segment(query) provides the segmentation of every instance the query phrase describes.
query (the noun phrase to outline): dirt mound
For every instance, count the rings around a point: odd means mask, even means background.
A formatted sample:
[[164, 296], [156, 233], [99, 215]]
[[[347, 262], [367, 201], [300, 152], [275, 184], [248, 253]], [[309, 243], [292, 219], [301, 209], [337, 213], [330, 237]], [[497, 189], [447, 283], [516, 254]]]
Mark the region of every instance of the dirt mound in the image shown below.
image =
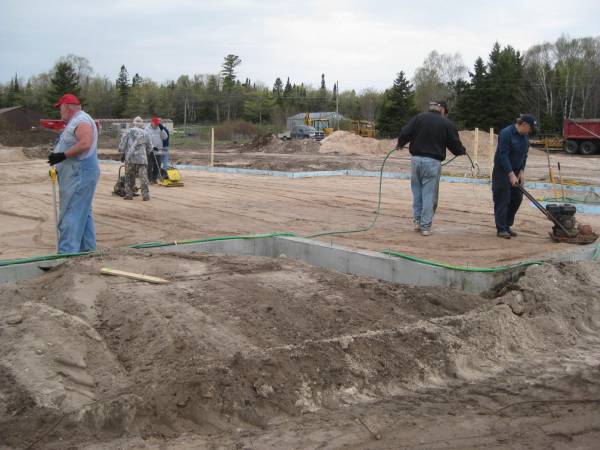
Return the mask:
[[[8, 445], [18, 447], [36, 444], [51, 449], [122, 436], [168, 439], [186, 432], [201, 434], [267, 426], [273, 421], [311, 411], [385, 398], [402, 391], [443, 386], [456, 379], [471, 383], [499, 373], [507, 364], [518, 364], [522, 373], [548, 356], [564, 355], [571, 371], [598, 352], [600, 269], [596, 264], [543, 265], [529, 268], [519, 281], [490, 299], [455, 291], [404, 286], [319, 269], [285, 258], [236, 257], [201, 254], [147, 254], [130, 251], [72, 260], [34, 280], [0, 285], [0, 434]], [[106, 266], [164, 277], [173, 282], [166, 285], [152, 285], [125, 279], [100, 277], [98, 268]], [[573, 345], [587, 344], [573, 354]]]
[[11, 147], [33, 147], [39, 145], [47, 145], [55, 142], [58, 137], [58, 134], [45, 129], [35, 129], [23, 131], [19, 130], [14, 130], [0, 129], [0, 144]]
[[330, 153], [349, 154], [362, 155], [366, 154], [371, 155], [381, 155], [385, 154], [394, 148], [396, 140], [379, 140], [372, 138], [362, 137], [346, 131], [336, 131], [322, 140], [320, 151], [322, 153]]
[[253, 141], [248, 144], [243, 145], [240, 150], [242, 152], [258, 152], [278, 154], [311, 154], [318, 153], [320, 145], [317, 141], [310, 139], [303, 139], [283, 140], [272, 134], [267, 135], [261, 135], [254, 138]]
[[241, 146], [242, 151], [262, 151], [263, 148], [273, 144], [280, 140], [273, 134], [265, 134], [263, 135], [259, 135], [255, 136], [251, 142]]

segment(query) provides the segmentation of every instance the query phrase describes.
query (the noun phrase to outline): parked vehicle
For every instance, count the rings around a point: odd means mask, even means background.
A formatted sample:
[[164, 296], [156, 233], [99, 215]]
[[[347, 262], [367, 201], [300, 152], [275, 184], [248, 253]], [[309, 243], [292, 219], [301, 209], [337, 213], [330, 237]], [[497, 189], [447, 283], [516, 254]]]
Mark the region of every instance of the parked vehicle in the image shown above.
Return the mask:
[[290, 139], [309, 139], [322, 140], [324, 137], [324, 133], [318, 130], [311, 126], [305, 125], [297, 125], [292, 128], [290, 132]]
[[571, 154], [580, 153], [584, 155], [590, 155], [600, 151], [600, 119], [565, 119], [563, 122], [563, 147], [566, 152]]
[[563, 150], [569, 154], [578, 154], [589, 155], [600, 152], [600, 119], [564, 119], [563, 124], [562, 137], [557, 135], [539, 135], [529, 141], [531, 146], [544, 147], [550, 150]]

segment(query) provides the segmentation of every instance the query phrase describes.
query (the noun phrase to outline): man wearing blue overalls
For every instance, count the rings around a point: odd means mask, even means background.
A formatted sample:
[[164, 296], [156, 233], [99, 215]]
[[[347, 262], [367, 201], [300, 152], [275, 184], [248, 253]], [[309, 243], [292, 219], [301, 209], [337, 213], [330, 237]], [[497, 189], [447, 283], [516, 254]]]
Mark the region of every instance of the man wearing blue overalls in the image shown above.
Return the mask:
[[59, 232], [58, 253], [74, 253], [92, 251], [96, 249], [95, 228], [92, 213], [92, 203], [100, 172], [97, 150], [98, 131], [93, 119], [81, 109], [80, 99], [71, 94], [64, 94], [53, 107], [60, 109], [61, 118], [66, 122], [66, 127], [62, 132], [58, 142], [47, 160], [50, 165], [56, 165], [58, 177], [60, 203], [58, 228]]
[[529, 146], [529, 135], [534, 133], [536, 122], [534, 117], [525, 113], [516, 120], [516, 124], [511, 125], [501, 130], [498, 137], [498, 144], [494, 159], [494, 166], [492, 176], [492, 188], [497, 236], [506, 239], [517, 236], [516, 232], [511, 229], [517, 212], [522, 201], [523, 194], [516, 186], [525, 184], [525, 167], [527, 159]]

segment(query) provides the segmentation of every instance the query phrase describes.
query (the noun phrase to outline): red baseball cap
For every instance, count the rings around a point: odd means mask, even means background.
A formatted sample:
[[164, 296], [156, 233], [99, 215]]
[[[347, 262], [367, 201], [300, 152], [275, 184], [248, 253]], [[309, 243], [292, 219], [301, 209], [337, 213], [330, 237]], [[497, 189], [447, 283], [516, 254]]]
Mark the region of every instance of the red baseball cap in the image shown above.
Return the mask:
[[69, 93], [68, 93], [64, 95], [58, 100], [58, 102], [53, 105], [53, 108], [58, 108], [63, 104], [70, 104], [79, 105], [81, 104], [79, 99], [74, 95]]
[[161, 123], [161, 119], [158, 117], [152, 117], [151, 122], [153, 125], [157, 125]]

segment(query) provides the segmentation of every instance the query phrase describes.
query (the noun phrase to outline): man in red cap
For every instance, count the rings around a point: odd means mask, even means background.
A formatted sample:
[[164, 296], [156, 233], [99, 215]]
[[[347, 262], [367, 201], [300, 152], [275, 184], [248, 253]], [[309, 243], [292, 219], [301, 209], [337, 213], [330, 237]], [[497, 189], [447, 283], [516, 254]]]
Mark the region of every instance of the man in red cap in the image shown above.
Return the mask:
[[148, 159], [148, 176], [150, 183], [156, 183], [158, 178], [162, 159], [163, 142], [168, 136], [164, 129], [160, 127], [161, 121], [159, 117], [153, 116], [151, 120], [150, 125], [145, 128], [149, 136], [153, 150], [147, 155]]
[[59, 238], [58, 253], [74, 253], [92, 251], [96, 249], [95, 228], [92, 213], [92, 203], [100, 172], [97, 151], [98, 130], [94, 121], [89, 115], [82, 110], [80, 101], [74, 94], [65, 94], [52, 106], [60, 110], [60, 114], [66, 125], [53, 151], [48, 158], [48, 164], [56, 165], [58, 177], [60, 201], [59, 220]]

